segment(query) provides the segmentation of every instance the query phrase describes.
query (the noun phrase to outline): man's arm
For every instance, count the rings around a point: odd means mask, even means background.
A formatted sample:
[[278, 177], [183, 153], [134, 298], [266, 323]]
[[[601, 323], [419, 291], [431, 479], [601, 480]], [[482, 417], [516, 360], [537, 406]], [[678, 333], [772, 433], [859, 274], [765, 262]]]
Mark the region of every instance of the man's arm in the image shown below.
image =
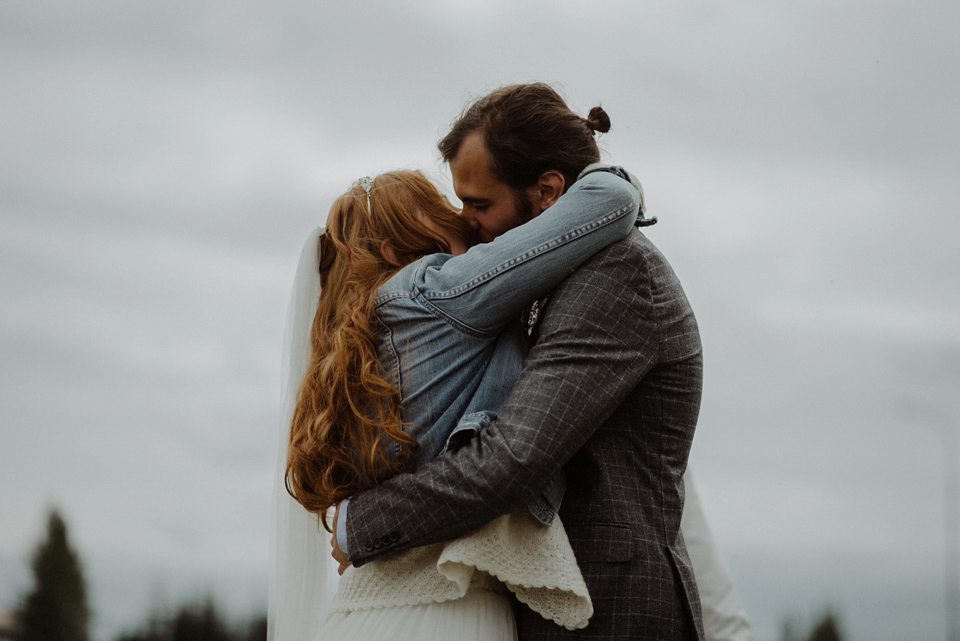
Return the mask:
[[354, 497], [350, 503], [345, 527], [351, 560], [356, 566], [388, 552], [456, 538], [505, 513], [525, 506], [620, 404], [653, 364], [657, 347], [655, 317], [644, 257], [627, 238], [592, 258], [560, 285], [553, 295], [541, 327], [539, 341], [531, 351], [522, 374], [497, 420], [455, 453], [447, 452], [411, 474], [402, 474]]

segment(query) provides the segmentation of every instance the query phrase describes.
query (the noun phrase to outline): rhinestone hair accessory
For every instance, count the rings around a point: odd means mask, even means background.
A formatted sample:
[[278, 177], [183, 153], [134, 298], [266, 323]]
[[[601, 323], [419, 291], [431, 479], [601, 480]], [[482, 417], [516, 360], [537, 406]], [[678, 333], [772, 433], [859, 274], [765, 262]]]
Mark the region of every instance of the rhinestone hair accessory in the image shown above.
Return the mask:
[[368, 215], [372, 216], [371, 199], [371, 190], [373, 183], [373, 179], [369, 176], [365, 176], [358, 179], [357, 183], [365, 190], [366, 194], [368, 209]]

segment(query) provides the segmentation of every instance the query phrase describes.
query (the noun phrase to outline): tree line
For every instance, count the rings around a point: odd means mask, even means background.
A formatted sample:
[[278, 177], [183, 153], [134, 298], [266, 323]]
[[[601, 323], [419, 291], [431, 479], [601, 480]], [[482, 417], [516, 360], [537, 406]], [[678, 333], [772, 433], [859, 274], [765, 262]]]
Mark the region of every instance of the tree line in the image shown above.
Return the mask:
[[[16, 628], [8, 631], [0, 630], [0, 639], [15, 639], [19, 641], [89, 641], [89, 627], [91, 616], [81, 562], [70, 543], [66, 523], [57, 511], [53, 510], [49, 515], [45, 534], [34, 550], [31, 561], [33, 586], [22, 599], [15, 613]], [[197, 602], [185, 604], [170, 613], [154, 613], [139, 629], [121, 634], [115, 641], [266, 641], [267, 616], [261, 615], [242, 625], [229, 624], [218, 611], [213, 600], [208, 598]]]
[[[0, 639], [7, 638], [19, 641], [89, 641], [89, 627], [91, 611], [87, 602], [86, 587], [80, 560], [70, 544], [66, 523], [55, 509], [49, 515], [45, 537], [38, 543], [31, 560], [34, 584], [31, 590], [24, 596], [16, 613], [17, 628], [12, 631], [0, 631]], [[218, 611], [212, 597], [183, 605], [170, 613], [155, 613], [138, 629], [121, 634], [115, 641], [267, 641], [267, 617], [261, 615], [242, 625], [230, 625]], [[781, 641], [843, 641], [837, 616], [828, 610], [807, 634], [800, 634], [795, 623], [788, 621], [784, 624]]]

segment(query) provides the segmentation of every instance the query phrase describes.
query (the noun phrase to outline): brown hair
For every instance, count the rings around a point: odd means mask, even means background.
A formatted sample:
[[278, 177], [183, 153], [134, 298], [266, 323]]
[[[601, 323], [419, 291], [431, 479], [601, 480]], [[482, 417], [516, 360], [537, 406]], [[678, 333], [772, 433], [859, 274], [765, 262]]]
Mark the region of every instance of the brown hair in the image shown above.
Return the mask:
[[416, 440], [404, 431], [399, 392], [384, 377], [377, 354], [374, 303], [377, 289], [398, 270], [381, 256], [381, 243], [388, 238], [401, 262], [405, 264], [430, 253], [450, 250], [446, 241], [422, 222], [421, 216], [428, 218], [442, 228], [466, 237], [467, 225], [436, 187], [419, 172], [398, 171], [381, 174], [372, 182], [369, 203], [365, 189], [357, 184], [333, 203], [320, 244], [321, 293], [311, 332], [311, 358], [299, 390], [291, 426], [285, 480], [288, 492], [309, 511], [325, 516], [325, 511], [339, 501], [409, 467], [418, 448]]
[[548, 170], [560, 171], [568, 188], [587, 165], [599, 161], [600, 156], [593, 132], [606, 133], [610, 128], [610, 119], [601, 107], [593, 107], [585, 120], [573, 113], [555, 90], [543, 82], [506, 86], [496, 90], [467, 107], [438, 146], [444, 160], [448, 162], [456, 156], [465, 137], [476, 131], [481, 131], [491, 159], [491, 170], [494, 176], [516, 189], [523, 189], [532, 185]]

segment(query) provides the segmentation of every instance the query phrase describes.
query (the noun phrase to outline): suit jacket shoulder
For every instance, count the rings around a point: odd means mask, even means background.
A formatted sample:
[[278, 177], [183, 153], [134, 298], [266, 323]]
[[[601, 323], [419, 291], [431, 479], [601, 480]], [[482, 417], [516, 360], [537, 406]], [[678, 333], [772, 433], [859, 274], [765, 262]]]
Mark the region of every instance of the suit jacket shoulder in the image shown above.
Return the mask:
[[[666, 362], [687, 358], [701, 352], [700, 334], [695, 315], [677, 276], [665, 257], [644, 234], [635, 229], [629, 236], [598, 253], [570, 275], [551, 295], [543, 320], [552, 319], [552, 326], [569, 325], [580, 331], [603, 332], [605, 324], [609, 331], [628, 329], [617, 333], [621, 341], [643, 351], [646, 356], [657, 362]], [[593, 321], [585, 324], [577, 320], [576, 316], [589, 316]], [[552, 328], [539, 327], [538, 337]]]

